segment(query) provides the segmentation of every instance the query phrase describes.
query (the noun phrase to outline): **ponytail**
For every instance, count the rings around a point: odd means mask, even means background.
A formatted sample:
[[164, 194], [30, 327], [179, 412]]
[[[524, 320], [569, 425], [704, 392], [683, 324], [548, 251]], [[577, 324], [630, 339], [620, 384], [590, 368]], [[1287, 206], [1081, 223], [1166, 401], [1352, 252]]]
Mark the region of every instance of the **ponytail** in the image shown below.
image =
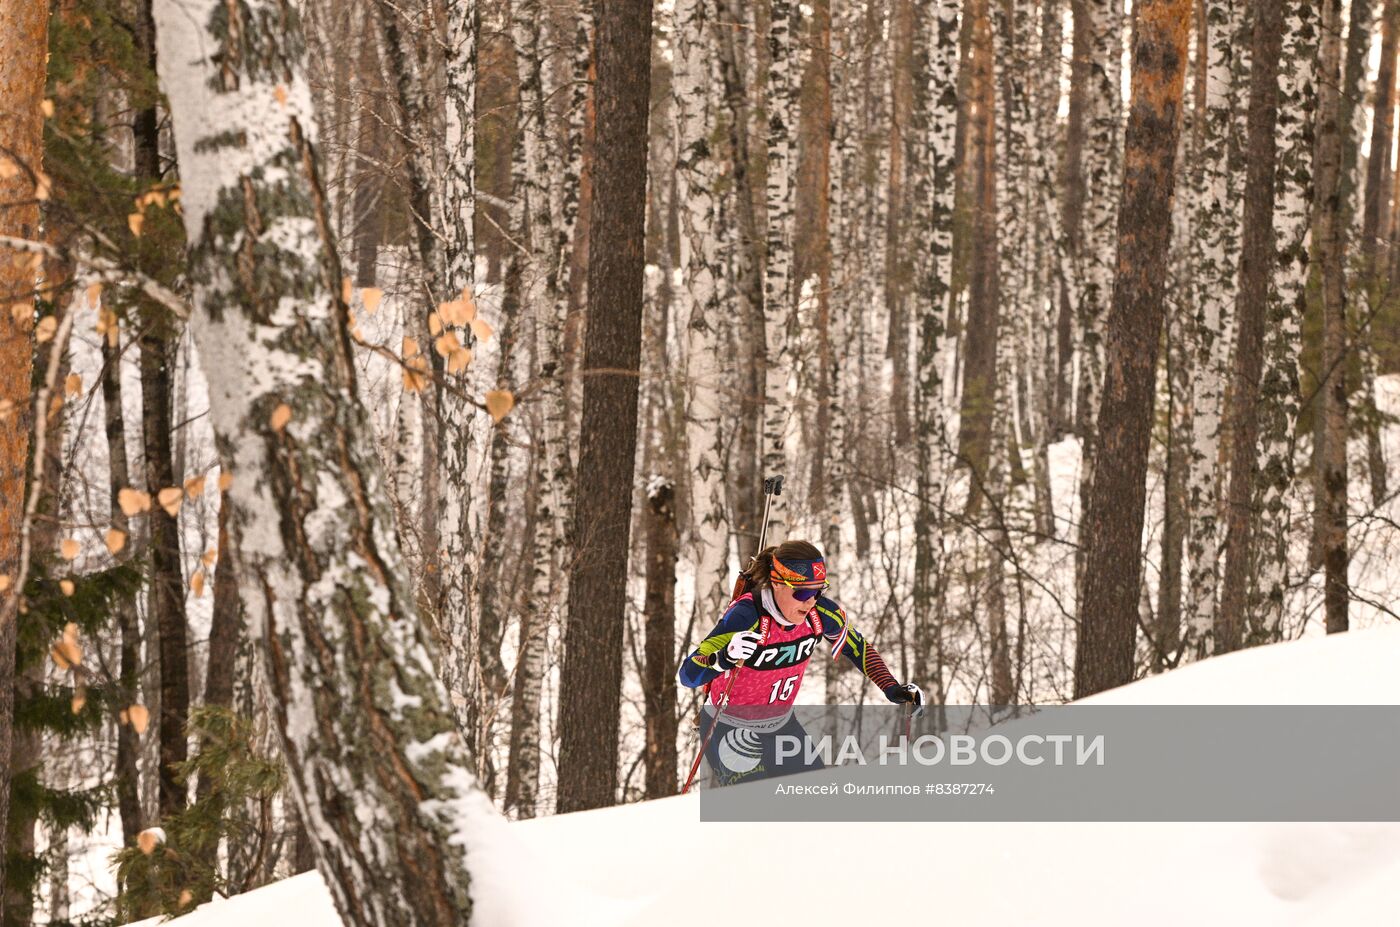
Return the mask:
[[753, 559], [748, 569], [744, 570], [742, 574], [748, 589], [756, 592], [771, 585], [769, 575], [772, 569], [774, 556], [778, 546], [768, 546], [758, 553]]

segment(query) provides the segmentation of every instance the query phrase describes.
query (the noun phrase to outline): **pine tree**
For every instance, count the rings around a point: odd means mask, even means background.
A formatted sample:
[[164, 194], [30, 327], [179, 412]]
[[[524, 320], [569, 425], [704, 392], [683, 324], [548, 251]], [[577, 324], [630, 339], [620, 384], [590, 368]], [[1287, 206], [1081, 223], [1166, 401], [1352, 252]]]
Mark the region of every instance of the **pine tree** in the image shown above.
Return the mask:
[[1147, 461], [1152, 420], [1157, 355], [1164, 314], [1164, 279], [1159, 270], [1166, 263], [1171, 227], [1170, 207], [1175, 181], [1174, 168], [1190, 18], [1190, 0], [1146, 0], [1138, 10], [1129, 119], [1125, 141], [1124, 180], [1113, 309], [1108, 320], [1103, 405], [1097, 432], [1093, 481], [1084, 523], [1086, 569], [1079, 604], [1079, 636], [1075, 656], [1075, 698], [1079, 698], [1132, 680], [1141, 575], [1140, 550], [1144, 517]]

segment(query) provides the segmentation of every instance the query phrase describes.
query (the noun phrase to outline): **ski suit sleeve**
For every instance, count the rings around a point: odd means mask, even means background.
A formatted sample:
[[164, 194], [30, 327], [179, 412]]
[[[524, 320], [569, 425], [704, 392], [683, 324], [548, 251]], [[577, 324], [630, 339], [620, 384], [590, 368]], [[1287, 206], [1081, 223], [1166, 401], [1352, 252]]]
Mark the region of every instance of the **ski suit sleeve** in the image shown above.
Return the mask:
[[734, 634], [746, 630], [756, 630], [759, 624], [759, 613], [751, 595], [746, 594], [731, 604], [713, 630], [701, 641], [697, 647], [681, 664], [678, 675], [682, 685], [688, 688], [695, 688], [706, 684], [733, 666], [724, 652]]
[[898, 685], [879, 653], [863, 635], [853, 627], [841, 606], [832, 599], [820, 596], [817, 601], [817, 611], [822, 621], [824, 637], [833, 644], [833, 659], [843, 654], [869, 679], [885, 693]]

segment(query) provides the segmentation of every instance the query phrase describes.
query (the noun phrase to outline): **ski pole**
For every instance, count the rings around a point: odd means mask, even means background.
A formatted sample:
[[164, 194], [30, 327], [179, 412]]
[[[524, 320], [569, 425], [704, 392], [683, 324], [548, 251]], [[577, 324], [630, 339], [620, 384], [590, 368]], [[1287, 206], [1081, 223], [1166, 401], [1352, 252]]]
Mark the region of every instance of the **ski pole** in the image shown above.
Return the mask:
[[[682, 789], [680, 794], [686, 794], [693, 782], [699, 766], [728, 703], [734, 685], [745, 662], [740, 660], [736, 665], [716, 707], [717, 709], [710, 727], [706, 733]], [[783, 476], [781, 474], [764, 479], [765, 505], [759, 538], [758, 549], [749, 564], [750, 570], [756, 562], [758, 554], [764, 550], [773, 496], [781, 494]], [[746, 583], [745, 573], [741, 571], [731, 598], [731, 604], [743, 594]]]

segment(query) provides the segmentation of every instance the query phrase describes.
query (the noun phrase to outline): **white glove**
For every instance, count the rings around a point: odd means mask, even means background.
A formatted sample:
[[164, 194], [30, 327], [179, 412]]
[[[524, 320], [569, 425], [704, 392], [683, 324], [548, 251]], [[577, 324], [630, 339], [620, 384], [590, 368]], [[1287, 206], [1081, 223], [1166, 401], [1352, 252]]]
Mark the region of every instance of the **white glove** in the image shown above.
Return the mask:
[[732, 666], [748, 659], [754, 654], [762, 637], [758, 632], [749, 630], [735, 633], [729, 642], [725, 650], [725, 661]]

